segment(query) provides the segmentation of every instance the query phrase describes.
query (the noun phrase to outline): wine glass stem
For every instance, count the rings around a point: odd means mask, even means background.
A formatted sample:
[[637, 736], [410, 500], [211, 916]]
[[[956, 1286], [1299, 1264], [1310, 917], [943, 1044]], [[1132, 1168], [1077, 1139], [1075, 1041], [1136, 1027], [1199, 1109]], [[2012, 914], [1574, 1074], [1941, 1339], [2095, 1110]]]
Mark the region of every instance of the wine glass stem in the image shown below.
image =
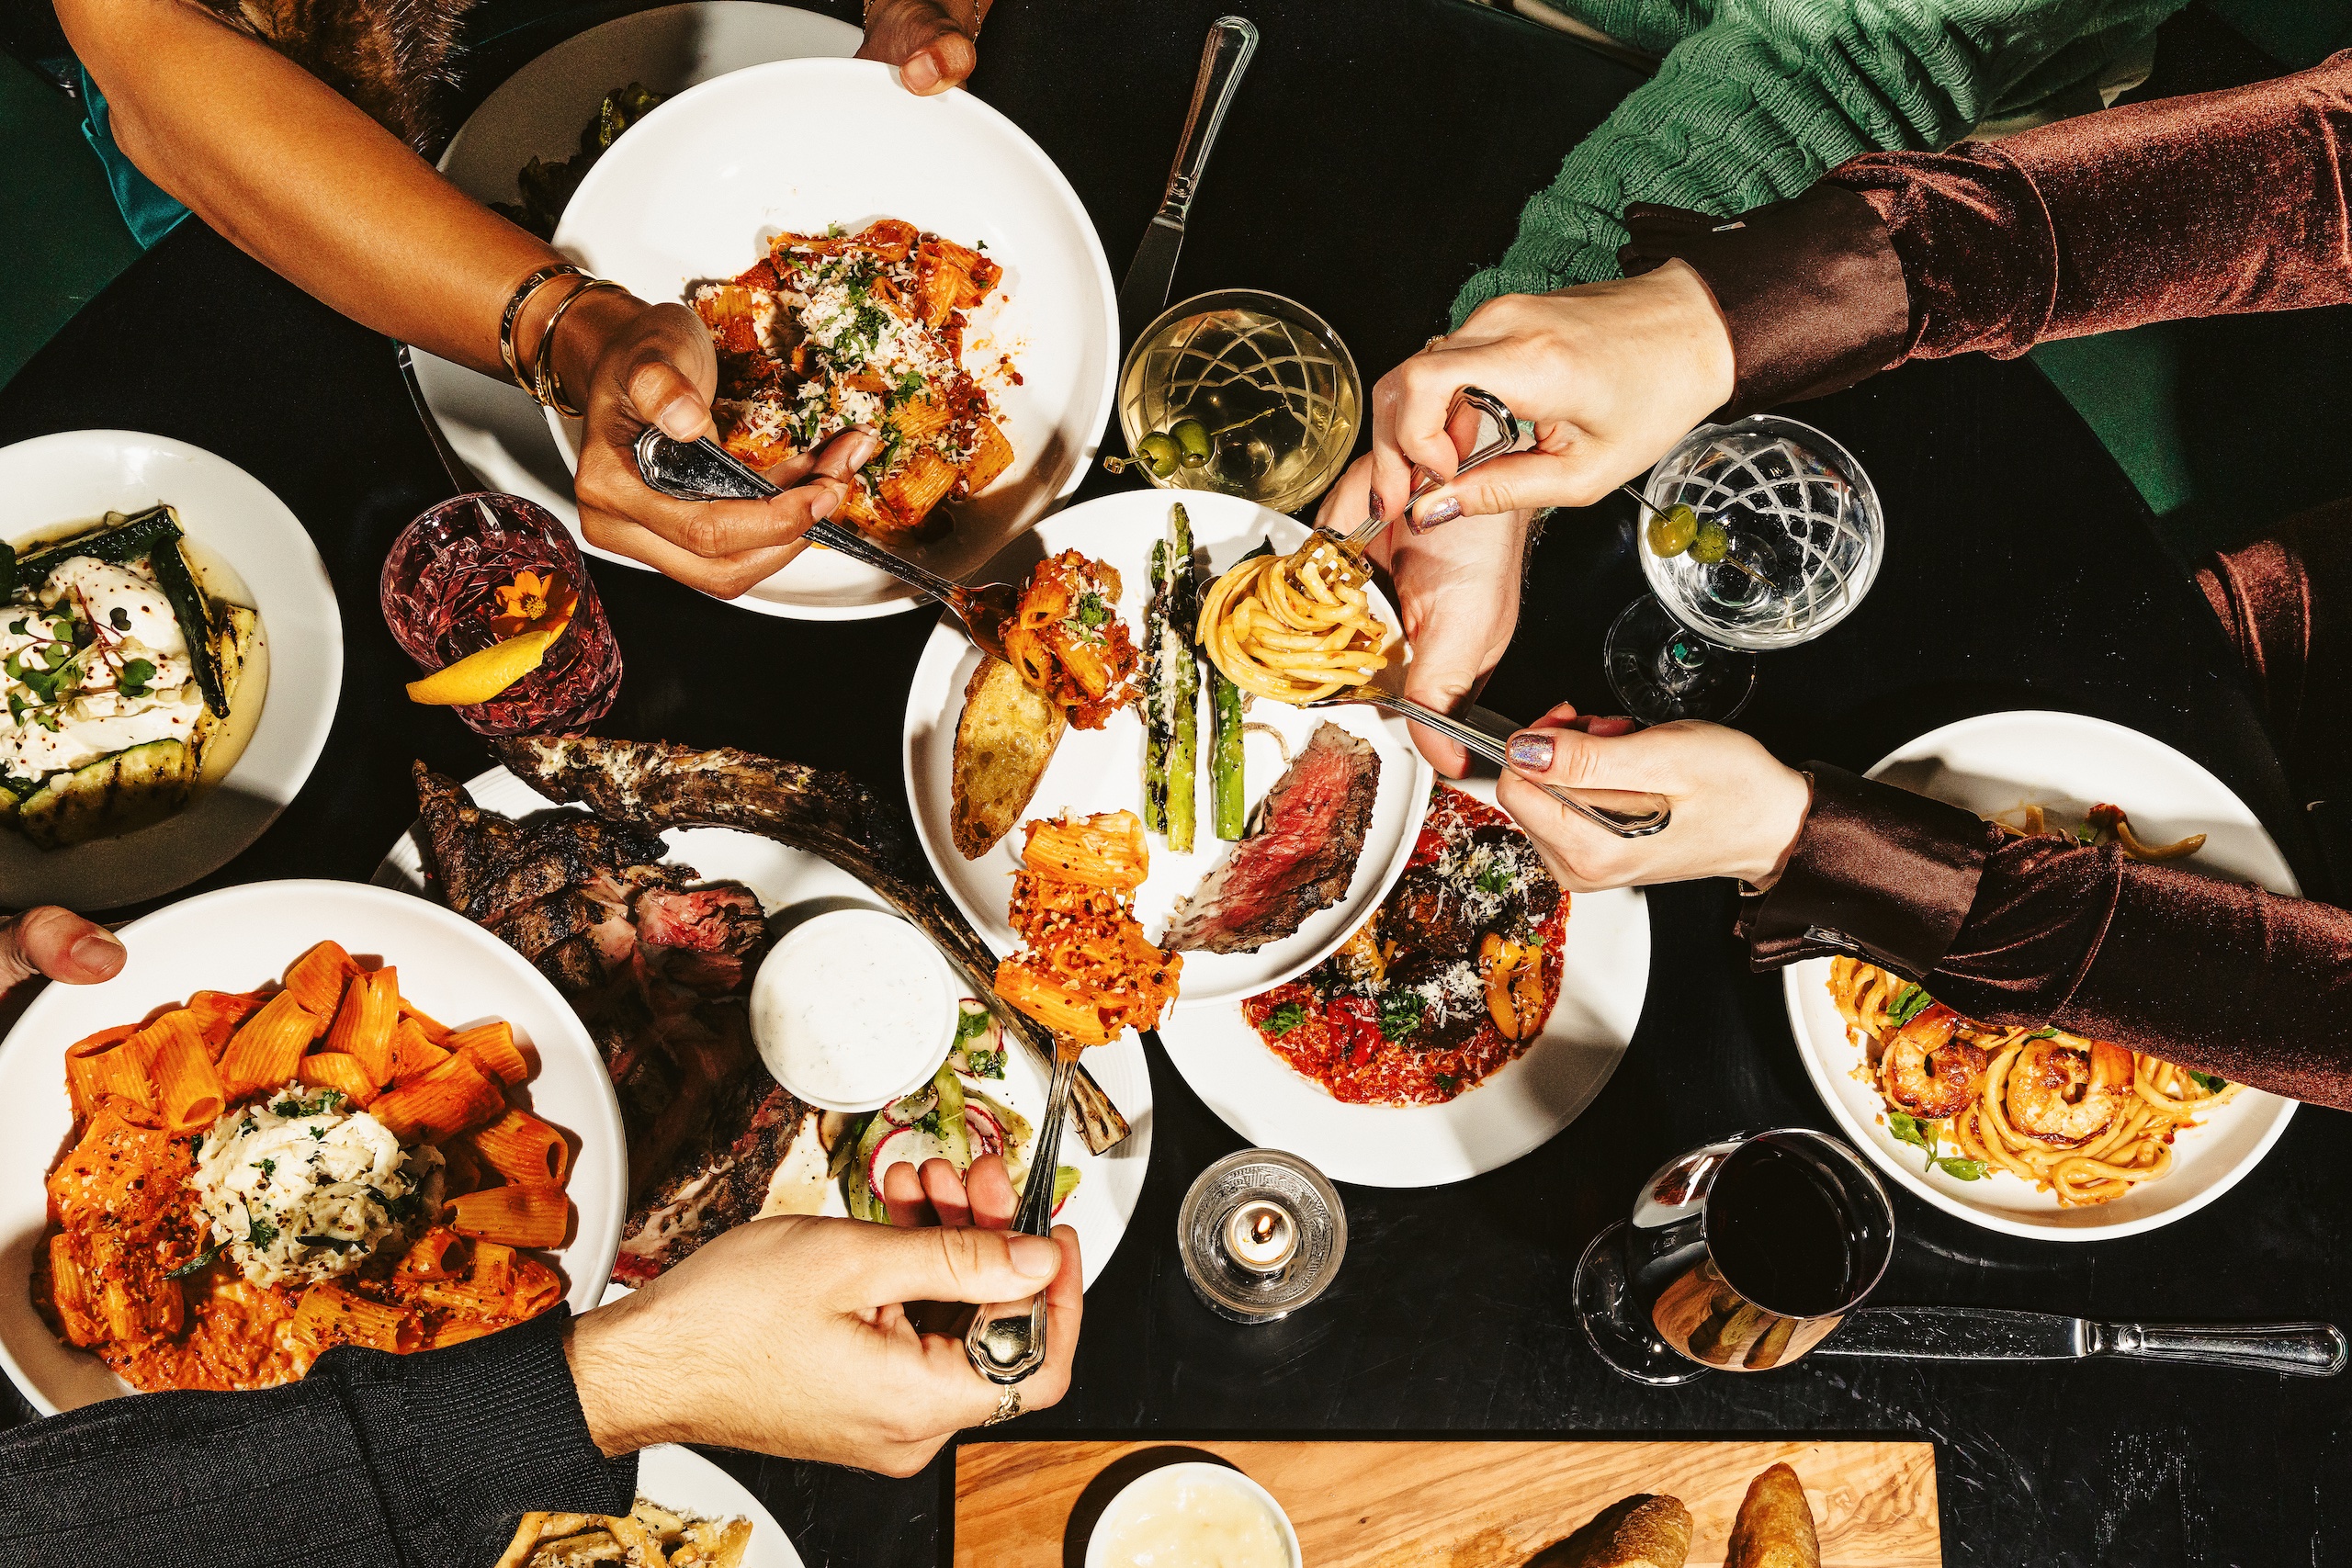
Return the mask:
[[1659, 683], [1668, 693], [1679, 696], [1694, 685], [1706, 672], [1710, 660], [1710, 647], [1703, 641], [1678, 628], [1660, 649], [1656, 663]]

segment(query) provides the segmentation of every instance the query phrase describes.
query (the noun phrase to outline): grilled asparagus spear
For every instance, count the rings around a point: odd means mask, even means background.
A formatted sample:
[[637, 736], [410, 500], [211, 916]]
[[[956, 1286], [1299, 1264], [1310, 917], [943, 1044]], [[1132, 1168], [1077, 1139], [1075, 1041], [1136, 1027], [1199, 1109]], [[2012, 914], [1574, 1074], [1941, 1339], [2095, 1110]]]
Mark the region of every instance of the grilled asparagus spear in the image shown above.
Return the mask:
[[[1243, 838], [1246, 815], [1243, 700], [1241, 691], [1211, 662], [1209, 668], [1212, 699], [1211, 770], [1214, 832], [1219, 840], [1237, 841]], [[1270, 540], [1242, 557], [1243, 560], [1272, 553]]]
[[1174, 505], [1170, 538], [1155, 543], [1151, 558], [1154, 592], [1146, 611], [1146, 747], [1145, 818], [1147, 829], [1165, 834], [1170, 850], [1189, 852], [1195, 831], [1198, 666], [1189, 633], [1196, 615], [1189, 519], [1181, 504]]

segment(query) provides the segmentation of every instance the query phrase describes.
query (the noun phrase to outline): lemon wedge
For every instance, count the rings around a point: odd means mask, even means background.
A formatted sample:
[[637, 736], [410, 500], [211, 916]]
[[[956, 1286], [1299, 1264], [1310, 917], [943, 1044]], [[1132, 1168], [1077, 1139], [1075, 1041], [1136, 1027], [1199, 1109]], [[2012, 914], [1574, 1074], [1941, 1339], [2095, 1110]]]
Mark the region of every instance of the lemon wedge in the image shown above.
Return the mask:
[[539, 667], [550, 644], [568, 628], [568, 618], [543, 628], [503, 640], [406, 685], [407, 694], [413, 703], [433, 705], [468, 705], [489, 701]]

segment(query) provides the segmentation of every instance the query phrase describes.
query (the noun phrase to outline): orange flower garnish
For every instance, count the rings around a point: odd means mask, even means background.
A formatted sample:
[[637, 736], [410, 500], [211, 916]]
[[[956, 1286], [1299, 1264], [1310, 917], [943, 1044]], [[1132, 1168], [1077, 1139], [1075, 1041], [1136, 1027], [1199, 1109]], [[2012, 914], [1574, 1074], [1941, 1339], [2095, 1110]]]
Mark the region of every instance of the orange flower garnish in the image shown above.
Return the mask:
[[502, 614], [492, 617], [492, 626], [504, 637], [513, 637], [556, 623], [568, 622], [576, 608], [578, 594], [560, 570], [543, 575], [527, 570], [519, 572], [510, 584], [494, 590]]

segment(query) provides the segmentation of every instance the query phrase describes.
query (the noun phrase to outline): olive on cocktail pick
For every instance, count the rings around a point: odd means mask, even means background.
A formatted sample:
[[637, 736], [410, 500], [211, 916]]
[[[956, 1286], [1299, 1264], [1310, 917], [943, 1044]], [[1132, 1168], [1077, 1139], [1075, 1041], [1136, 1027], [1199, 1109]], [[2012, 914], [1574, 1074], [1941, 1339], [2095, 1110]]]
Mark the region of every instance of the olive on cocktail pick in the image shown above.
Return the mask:
[[1646, 529], [1647, 545], [1653, 553], [1662, 558], [1671, 558], [1690, 549], [1702, 529], [1695, 510], [1685, 504], [1677, 504], [1664, 512], [1653, 512]]
[[1168, 433], [1178, 449], [1180, 462], [1184, 468], [1197, 468], [1206, 467], [1213, 452], [1211, 433], [1201, 420], [1189, 417], [1177, 422]]

